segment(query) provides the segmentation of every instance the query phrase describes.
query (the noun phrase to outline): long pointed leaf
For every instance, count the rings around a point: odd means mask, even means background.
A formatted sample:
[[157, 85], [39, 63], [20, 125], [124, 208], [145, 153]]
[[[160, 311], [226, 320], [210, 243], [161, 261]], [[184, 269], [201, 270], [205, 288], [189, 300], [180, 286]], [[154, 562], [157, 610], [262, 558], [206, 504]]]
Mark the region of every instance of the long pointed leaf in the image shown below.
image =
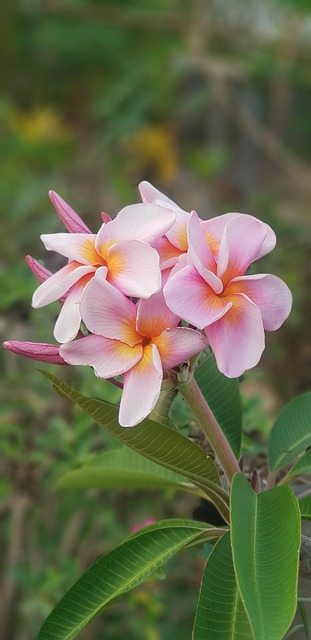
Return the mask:
[[215, 358], [212, 352], [207, 350], [202, 354], [196, 367], [194, 373], [195, 378], [200, 388], [202, 393], [210, 407], [222, 429], [236, 457], [240, 456], [242, 432], [242, 414], [238, 380], [228, 378], [221, 373], [218, 369]]
[[194, 626], [193, 633], [193, 640], [251, 640], [253, 637], [247, 616], [239, 592], [234, 571], [230, 541], [230, 532], [227, 532], [217, 543], [208, 558], [202, 582]]
[[270, 467], [273, 472], [278, 470], [311, 445], [311, 392], [308, 392], [291, 400], [283, 409], [277, 419], [271, 431], [269, 442], [269, 461]]
[[132, 428], [119, 427], [118, 418], [118, 409], [108, 403], [81, 395], [68, 384], [60, 381], [55, 377], [46, 372], [41, 372], [51, 381], [54, 388], [60, 395], [73, 401], [98, 424], [104, 428], [129, 447], [149, 459], [175, 472], [183, 475], [194, 484], [205, 491], [206, 496], [213, 502], [225, 519], [228, 519], [228, 500], [226, 492], [222, 489], [217, 468], [212, 459], [208, 457], [202, 449], [178, 433], [160, 424], [147, 419], [140, 424]]
[[41, 628], [37, 640], [71, 640], [106, 606], [110, 604], [121, 595], [129, 591], [143, 582], [155, 572], [166, 561], [198, 536], [208, 529], [208, 525], [184, 520], [173, 520], [159, 522], [139, 531], [131, 536], [115, 549], [101, 558], [87, 570], [66, 594], [51, 613]]
[[250, 622], [255, 640], [280, 640], [288, 629], [296, 610], [298, 572], [298, 559], [300, 543], [300, 514], [297, 500], [289, 487], [278, 487], [256, 495], [243, 474], [235, 474], [231, 489], [231, 535], [234, 566], [239, 588]]
[[79, 469], [68, 472], [59, 478], [57, 482], [57, 488], [95, 488], [132, 489], [169, 487], [175, 490], [183, 491], [202, 496], [202, 490], [187, 481], [185, 477], [177, 474], [145, 458], [127, 447], [122, 447], [93, 457]]

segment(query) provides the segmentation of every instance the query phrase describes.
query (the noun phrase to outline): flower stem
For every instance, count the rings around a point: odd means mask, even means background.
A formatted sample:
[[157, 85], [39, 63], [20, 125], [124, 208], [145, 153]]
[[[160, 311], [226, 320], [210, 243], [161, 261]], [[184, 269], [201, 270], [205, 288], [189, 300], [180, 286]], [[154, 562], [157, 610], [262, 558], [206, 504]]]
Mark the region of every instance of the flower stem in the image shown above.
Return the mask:
[[267, 479], [266, 485], [266, 489], [270, 489], [275, 487], [277, 474], [276, 472], [270, 472]]
[[183, 383], [179, 382], [177, 386], [180, 392], [188, 404], [221, 464], [224, 472], [230, 484], [235, 473], [240, 472], [239, 465], [225, 436], [220, 426], [200, 390], [200, 389], [192, 375], [187, 382]]

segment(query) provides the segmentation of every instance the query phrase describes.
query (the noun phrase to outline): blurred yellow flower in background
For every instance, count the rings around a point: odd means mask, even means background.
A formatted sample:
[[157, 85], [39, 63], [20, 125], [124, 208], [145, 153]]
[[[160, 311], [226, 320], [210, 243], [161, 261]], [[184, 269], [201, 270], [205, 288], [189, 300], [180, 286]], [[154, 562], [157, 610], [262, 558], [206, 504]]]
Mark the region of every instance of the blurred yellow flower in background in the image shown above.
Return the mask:
[[19, 111], [12, 111], [9, 117], [9, 123], [12, 131], [26, 142], [34, 143], [54, 140], [58, 140], [64, 136], [68, 137], [68, 131], [64, 125], [58, 113], [57, 113], [50, 107], [38, 107], [27, 113]]
[[135, 160], [143, 173], [147, 169], [151, 170], [155, 180], [164, 185], [170, 183], [176, 175], [178, 167], [178, 156], [175, 137], [173, 132], [168, 126], [158, 125], [153, 125], [145, 127], [126, 139], [126, 145], [135, 156]]

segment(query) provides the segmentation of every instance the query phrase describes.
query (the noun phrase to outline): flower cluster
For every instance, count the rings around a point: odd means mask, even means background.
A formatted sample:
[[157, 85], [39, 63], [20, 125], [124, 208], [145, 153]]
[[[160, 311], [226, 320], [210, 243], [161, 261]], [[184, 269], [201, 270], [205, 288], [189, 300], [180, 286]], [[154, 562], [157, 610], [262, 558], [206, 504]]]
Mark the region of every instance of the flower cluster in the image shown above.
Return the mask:
[[292, 300], [288, 286], [277, 277], [269, 274], [246, 275], [249, 265], [273, 249], [276, 242], [275, 234], [268, 225], [249, 215], [237, 213], [229, 213], [207, 220], [201, 220], [195, 212], [187, 213], [147, 182], [138, 185], [143, 202], [124, 207], [114, 219], [102, 212], [102, 224], [97, 234], [92, 233], [74, 210], [52, 190], [49, 194], [53, 205], [69, 233], [60, 233], [40, 236], [46, 249], [55, 251], [68, 259], [67, 264], [53, 275], [32, 257], [27, 257], [28, 264], [40, 283], [34, 294], [32, 304], [37, 308], [59, 299], [61, 308], [53, 334], [60, 345], [7, 341], [4, 345], [7, 349], [42, 361], [63, 364], [92, 366], [96, 375], [108, 379], [123, 375], [123, 388], [119, 417], [121, 426], [134, 426], [143, 420], [153, 409], [159, 397], [162, 381], [169, 370], [198, 353], [209, 344], [214, 352], [219, 370], [229, 377], [237, 377], [258, 363], [264, 348], [264, 330], [274, 330], [280, 327], [290, 312]]

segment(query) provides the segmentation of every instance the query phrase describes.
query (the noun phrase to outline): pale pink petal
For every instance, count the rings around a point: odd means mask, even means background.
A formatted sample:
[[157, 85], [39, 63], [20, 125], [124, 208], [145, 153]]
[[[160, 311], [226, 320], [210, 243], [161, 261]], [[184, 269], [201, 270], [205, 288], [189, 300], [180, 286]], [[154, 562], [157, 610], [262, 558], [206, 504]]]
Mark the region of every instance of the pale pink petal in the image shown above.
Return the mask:
[[164, 275], [168, 273], [168, 271], [170, 275], [172, 275], [180, 270], [184, 267], [188, 265], [188, 257], [186, 253], [182, 253], [179, 257], [176, 263], [172, 269], [168, 270], [162, 271], [162, 281], [163, 287], [166, 282], [168, 278], [164, 281]]
[[273, 331], [279, 328], [287, 318], [291, 310], [292, 302], [292, 295], [287, 285], [281, 279], [276, 276], [268, 274], [259, 274], [255, 275], [245, 276], [238, 277], [231, 281], [226, 291], [226, 295], [230, 296], [233, 293], [245, 293], [260, 309], [265, 330]]
[[27, 254], [26, 259], [26, 261], [29, 267], [35, 276], [39, 281], [39, 282], [43, 282], [49, 278], [52, 274], [52, 272], [51, 272], [43, 266], [31, 256]]
[[233, 278], [244, 274], [250, 264], [255, 260], [268, 232], [267, 225], [249, 216], [242, 216], [242, 215], [228, 222], [223, 232], [220, 244], [218, 258], [217, 275], [223, 279], [224, 286]]
[[192, 265], [188, 265], [171, 275], [163, 289], [165, 299], [167, 304], [172, 311], [181, 318], [200, 329], [222, 317], [228, 310], [232, 306], [230, 302], [216, 295], [212, 288], [207, 284]]
[[182, 209], [173, 201], [146, 181], [142, 181], [138, 186], [143, 203], [151, 203], [170, 210], [176, 214], [176, 226], [174, 225], [168, 233], [172, 244], [183, 251], [187, 251], [187, 224], [189, 217], [189, 213]]
[[55, 364], [59, 364], [63, 365], [67, 364], [60, 355], [58, 345], [43, 343], [37, 343], [17, 341], [7, 341], [3, 343], [3, 347], [8, 350], [19, 355], [22, 355], [29, 358], [40, 361]]
[[161, 271], [172, 267], [175, 265], [178, 259], [183, 252], [172, 244], [165, 235], [164, 237], [158, 239], [153, 243], [153, 247], [157, 250], [160, 258], [160, 267]]
[[166, 269], [165, 269], [161, 272], [162, 278], [162, 290], [172, 272], [172, 268], [168, 268]]
[[144, 418], [148, 416], [153, 409], [159, 397], [163, 375], [160, 357], [156, 345], [149, 345], [144, 348], [144, 354], [140, 361], [130, 370], [124, 373], [124, 383], [122, 396], [120, 405], [119, 418], [120, 425], [124, 427], [131, 427], [141, 422]]
[[231, 308], [222, 318], [205, 329], [211, 347], [215, 355], [219, 370], [229, 378], [239, 377], [247, 370], [255, 366], [259, 361], [265, 346], [264, 332], [260, 309], [250, 300], [243, 294], [237, 294], [230, 297], [233, 304]]
[[157, 251], [144, 242], [133, 240], [119, 242], [108, 249], [108, 274], [107, 279], [125, 295], [141, 298], [148, 298], [161, 288], [161, 275], [159, 261], [159, 257]]
[[84, 265], [105, 265], [105, 261], [103, 259], [97, 252], [95, 248], [95, 243], [96, 235], [92, 234], [80, 234], [76, 233], [72, 234], [62, 233], [56, 234], [45, 234], [41, 235], [41, 239], [44, 245], [47, 250], [55, 251], [71, 260], [75, 260]]
[[[258, 219], [248, 214], [244, 214], [237, 212], [230, 212], [201, 222], [205, 237], [208, 242], [214, 256], [217, 258], [221, 238], [224, 230], [229, 221], [236, 218], [241, 217], [245, 219], [248, 218], [259, 221]], [[276, 235], [268, 224], [260, 222], [266, 226], [267, 233], [260, 248], [259, 248], [255, 258], [256, 260], [270, 252], [274, 247], [276, 243]]]
[[153, 339], [154, 344], [156, 344], [160, 354], [162, 365], [164, 370], [174, 367], [195, 355], [208, 346], [208, 342], [207, 338], [197, 331], [191, 328], [177, 327], [165, 331], [159, 336]]
[[121, 341], [131, 346], [141, 342], [141, 336], [138, 335], [136, 329], [136, 306], [110, 283], [103, 279], [95, 277], [90, 282], [85, 289], [80, 306], [81, 315], [84, 322], [88, 329], [93, 333], [113, 339]]
[[139, 361], [142, 356], [143, 350], [141, 344], [131, 347], [119, 341], [96, 335], [89, 335], [73, 342], [67, 343], [60, 347], [60, 352], [65, 361], [69, 364], [74, 365], [85, 365], [92, 366], [96, 375], [103, 378], [108, 378], [120, 375], [132, 367]]
[[58, 317], [54, 327], [54, 337], [58, 342], [63, 343], [73, 340], [77, 336], [81, 322], [81, 316], [78, 302], [79, 302], [81, 296], [78, 296], [74, 285], [68, 293], [62, 306]]
[[[41, 283], [50, 278], [53, 274], [32, 257], [29, 255], [26, 256], [26, 261], [29, 267], [35, 276]], [[65, 293], [65, 296], [63, 296], [58, 300], [62, 303], [64, 302], [66, 295]]]
[[137, 306], [137, 320], [136, 324], [137, 330], [141, 335], [151, 338], [151, 337], [158, 336], [166, 329], [177, 326], [179, 324], [180, 318], [174, 314], [167, 306], [164, 299], [163, 292], [161, 291], [153, 295], [147, 300], [140, 300]]
[[63, 223], [70, 233], [91, 233], [86, 224], [82, 220], [78, 214], [54, 191], [50, 190], [49, 195], [51, 201], [55, 209]]
[[147, 181], [141, 181], [138, 187], [143, 203], [154, 203], [155, 200], [160, 200], [177, 208], [177, 205], [170, 199], [160, 191], [157, 189]]
[[207, 220], [201, 221], [201, 225], [205, 238], [207, 241], [214, 257], [217, 258], [219, 249], [220, 241], [224, 230], [229, 221], [244, 214], [236, 212], [230, 212]]
[[87, 274], [95, 271], [95, 268], [90, 266], [82, 266], [75, 262], [70, 262], [40, 285], [33, 294], [32, 305], [34, 308], [38, 308], [60, 299], [80, 278]]
[[188, 262], [193, 264], [198, 272], [202, 277], [212, 288], [217, 294], [222, 293], [223, 289], [222, 281], [216, 276], [216, 271], [217, 265], [207, 242], [197, 214], [193, 212], [189, 221], [188, 229], [189, 249], [187, 259]]
[[141, 240], [152, 244], [158, 238], [165, 234], [175, 222], [175, 212], [156, 205], [140, 203], [134, 205], [130, 205], [122, 209], [118, 214], [115, 219], [103, 226], [97, 235], [95, 247], [101, 255], [105, 256], [108, 247], [121, 240]]
[[188, 247], [187, 229], [190, 218], [190, 214], [183, 210], [178, 208], [176, 211], [176, 220], [174, 225], [167, 231], [166, 235], [172, 244], [182, 251], [187, 251]]
[[274, 248], [276, 244], [276, 236], [274, 232], [271, 227], [267, 224], [265, 223], [261, 223], [266, 225], [267, 233], [260, 248], [259, 248], [257, 253], [255, 257], [255, 261], [262, 257], [271, 252]]
[[108, 268], [106, 267], [98, 267], [95, 272], [95, 278], [100, 280], [105, 279], [103, 280], [107, 280], [108, 270]]
[[79, 331], [81, 322], [80, 304], [84, 290], [90, 279], [94, 277], [94, 273], [93, 272], [83, 277], [70, 289], [62, 306], [54, 328], [54, 336], [57, 341], [63, 343], [73, 340], [77, 335]]

